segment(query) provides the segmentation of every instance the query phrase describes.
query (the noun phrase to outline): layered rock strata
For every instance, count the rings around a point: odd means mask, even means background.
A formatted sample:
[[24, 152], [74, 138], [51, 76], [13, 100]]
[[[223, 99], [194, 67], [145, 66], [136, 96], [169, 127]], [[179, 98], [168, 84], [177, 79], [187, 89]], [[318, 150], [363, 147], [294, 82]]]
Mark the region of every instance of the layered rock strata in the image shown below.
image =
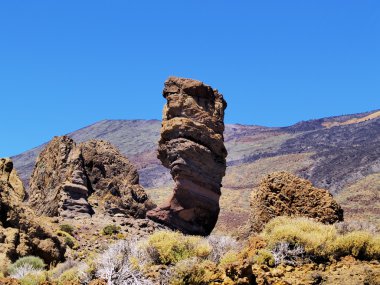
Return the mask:
[[36, 162], [35, 167], [30, 180], [30, 206], [35, 210], [38, 215], [57, 216], [59, 215], [69, 217], [81, 215], [88, 216], [92, 215], [92, 209], [87, 200], [89, 195], [88, 181], [84, 169], [83, 160], [80, 149], [77, 148], [75, 142], [69, 137], [64, 136], [62, 137], [54, 137], [53, 139], [40, 154]]
[[208, 235], [214, 227], [219, 213], [219, 200], [221, 193], [221, 182], [226, 170], [226, 159], [227, 153], [224, 143], [223, 133], [224, 129], [224, 111], [227, 105], [221, 94], [199, 81], [184, 78], [170, 77], [165, 83], [163, 95], [167, 102], [164, 108], [160, 142], [159, 140], [158, 157], [165, 167], [169, 168], [175, 183], [173, 195], [166, 204], [148, 212], [148, 217], [155, 221], [162, 223], [168, 226], [186, 233], [193, 234]]
[[17, 174], [13, 168], [13, 162], [9, 159], [0, 159], [0, 267], [5, 266], [20, 257], [28, 255], [33, 255], [38, 256], [44, 259], [46, 263], [56, 262], [60, 261], [64, 258], [65, 248], [64, 243], [60, 241], [58, 237], [53, 234], [39, 222], [32, 212], [21, 204], [25, 192], [23, 185]]
[[314, 219], [322, 223], [331, 224], [343, 220], [343, 211], [339, 204], [335, 201], [333, 197], [327, 190], [314, 187], [310, 181], [298, 177], [290, 173], [284, 172], [275, 172], [265, 177], [257, 188], [252, 191], [251, 198], [251, 203], [250, 226], [252, 232], [259, 232], [264, 228], [265, 224], [275, 217], [280, 216], [302, 216]]
[[61, 216], [69, 218], [78, 217], [90, 217], [94, 212], [94, 208], [99, 206], [101, 210], [112, 215], [119, 214], [136, 217], [144, 217], [147, 209], [153, 208], [143, 188], [138, 184], [139, 178], [136, 170], [127, 158], [123, 157], [118, 150], [109, 143], [104, 141], [91, 140], [77, 145], [71, 138], [64, 136], [54, 138], [41, 153], [37, 160], [30, 182], [30, 204], [38, 215]]

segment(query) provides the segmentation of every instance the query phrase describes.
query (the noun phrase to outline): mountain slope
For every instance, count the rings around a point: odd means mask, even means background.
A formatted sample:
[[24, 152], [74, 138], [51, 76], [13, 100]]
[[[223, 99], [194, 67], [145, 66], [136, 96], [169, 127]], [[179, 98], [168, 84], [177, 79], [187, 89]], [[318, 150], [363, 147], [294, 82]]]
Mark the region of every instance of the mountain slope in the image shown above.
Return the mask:
[[[226, 126], [225, 135], [225, 143], [229, 154], [227, 158], [228, 166], [226, 175], [223, 181], [224, 196], [221, 202], [224, 209], [221, 216], [230, 219], [243, 220], [246, 214], [245, 210], [248, 206], [248, 192], [257, 185], [263, 175], [275, 171], [287, 170], [310, 180], [318, 187], [326, 188], [336, 195], [343, 194], [347, 197], [347, 191], [367, 191], [356, 187], [349, 187], [359, 181], [376, 181], [376, 179], [365, 179], [366, 177], [380, 172], [380, 112], [377, 110], [372, 112], [326, 118], [301, 122], [289, 127], [275, 128], [234, 124]], [[171, 192], [163, 190], [173, 186], [168, 169], [164, 168], [156, 157], [156, 150], [159, 137], [161, 122], [157, 120], [106, 120], [94, 124], [69, 134], [75, 141], [80, 142], [94, 138], [106, 140], [117, 146], [139, 169], [141, 184], [150, 191], [153, 196], [161, 199]], [[36, 157], [43, 147], [43, 145], [12, 158], [24, 182], [28, 181]], [[347, 211], [353, 211], [347, 198]]]

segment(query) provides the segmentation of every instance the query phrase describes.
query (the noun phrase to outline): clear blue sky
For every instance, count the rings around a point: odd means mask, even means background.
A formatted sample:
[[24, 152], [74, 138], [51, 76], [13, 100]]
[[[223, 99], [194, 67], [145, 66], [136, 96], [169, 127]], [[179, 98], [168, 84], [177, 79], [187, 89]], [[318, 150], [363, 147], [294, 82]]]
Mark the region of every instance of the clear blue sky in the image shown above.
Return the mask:
[[0, 103], [1, 109], [0, 138], [0, 156], [14, 155], [47, 141], [54, 135], [61, 135], [104, 119], [160, 119], [164, 100], [161, 95], [164, 80], [170, 75], [174, 75], [198, 79], [220, 90], [228, 102], [226, 122], [275, 126], [289, 125], [301, 120], [380, 109], [380, 1], [376, 0], [330, 0], [194, 1], [131, 1], [123, 0], [101, 1], [0, 0]]

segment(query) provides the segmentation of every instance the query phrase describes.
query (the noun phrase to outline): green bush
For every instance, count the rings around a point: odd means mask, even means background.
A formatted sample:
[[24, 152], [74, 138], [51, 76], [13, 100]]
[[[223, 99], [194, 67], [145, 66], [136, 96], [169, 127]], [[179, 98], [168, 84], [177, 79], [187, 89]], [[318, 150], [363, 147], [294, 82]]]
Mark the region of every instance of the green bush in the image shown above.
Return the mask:
[[230, 251], [228, 252], [222, 256], [220, 260], [219, 265], [224, 267], [236, 262], [237, 260], [238, 262], [238, 253], [234, 251]]
[[375, 236], [375, 237], [369, 233], [364, 231], [354, 231], [338, 237], [332, 245], [332, 250], [337, 257], [343, 257], [341, 256], [351, 255], [357, 258], [362, 259], [377, 259], [380, 255], [380, 238]]
[[73, 234], [75, 230], [75, 228], [71, 225], [67, 224], [63, 224], [61, 225], [60, 226], [60, 230], [65, 232], [71, 235], [73, 235]]
[[331, 255], [330, 246], [337, 237], [337, 229], [332, 225], [327, 225], [305, 218], [278, 217], [270, 221], [265, 227], [262, 234], [267, 243], [269, 248], [272, 249], [278, 244], [284, 242], [288, 243], [291, 246], [300, 245], [305, 249], [305, 253], [320, 258], [326, 258]]
[[380, 260], [380, 235], [377, 235], [372, 238], [367, 247], [367, 255], [370, 259], [379, 260]]
[[177, 232], [165, 231], [158, 231], [151, 235], [144, 246], [149, 256], [153, 263], [158, 264], [175, 264], [180, 261], [185, 259], [194, 257], [205, 258], [210, 254], [212, 248], [209, 244], [206, 239], [200, 237], [192, 236], [187, 236]]
[[55, 233], [59, 236], [64, 237], [65, 244], [69, 247], [73, 249], [77, 249], [79, 246], [78, 241], [72, 236], [68, 233], [64, 231], [58, 231]]
[[269, 222], [263, 230], [262, 235], [268, 244], [268, 249], [274, 249], [279, 244], [284, 242], [292, 246], [298, 245], [303, 247], [307, 256], [313, 259], [332, 259], [350, 255], [356, 258], [368, 260], [380, 258], [380, 236], [371, 233], [367, 231], [355, 231], [344, 234], [338, 234], [336, 228], [331, 225], [327, 225], [305, 218], [278, 217]]
[[44, 283], [47, 279], [45, 274], [43, 273], [38, 273], [34, 274], [29, 274], [19, 279], [20, 284], [23, 285], [39, 285]]
[[58, 280], [58, 285], [63, 285], [67, 283], [80, 283], [80, 279], [78, 270], [76, 268], [72, 268], [67, 270], [61, 274]]
[[75, 247], [75, 243], [73, 239], [74, 238], [72, 238], [68, 236], [67, 236], [63, 239], [65, 240], [65, 244], [71, 248], [74, 248]]
[[262, 250], [258, 250], [257, 254], [253, 259], [254, 262], [261, 265], [266, 265], [272, 267], [275, 265], [275, 260], [273, 254], [269, 251], [265, 249], [260, 249]]
[[24, 256], [26, 257], [19, 258], [16, 262], [11, 265], [9, 269], [9, 273], [12, 274], [17, 271], [17, 269], [21, 267], [26, 265], [30, 265], [33, 269], [37, 270], [41, 270], [45, 268], [46, 265], [42, 259], [38, 257], [34, 256]]
[[186, 285], [190, 284], [199, 285], [212, 284], [212, 280], [214, 276], [216, 271], [217, 271], [216, 266], [212, 261], [206, 260], [201, 261], [196, 258], [192, 258], [190, 259], [182, 260], [175, 265], [173, 269], [173, 274], [170, 281], [170, 285]]
[[106, 235], [111, 235], [115, 234], [119, 232], [121, 228], [118, 226], [111, 224], [112, 225], [108, 225], [103, 228], [102, 233]]

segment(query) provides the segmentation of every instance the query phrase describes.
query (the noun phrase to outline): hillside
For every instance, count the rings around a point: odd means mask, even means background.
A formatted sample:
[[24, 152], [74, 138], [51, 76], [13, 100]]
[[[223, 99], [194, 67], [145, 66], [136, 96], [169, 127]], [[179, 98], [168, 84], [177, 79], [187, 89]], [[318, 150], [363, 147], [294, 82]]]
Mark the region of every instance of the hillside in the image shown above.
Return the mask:
[[[223, 181], [223, 187], [221, 222], [227, 219], [232, 223], [242, 223], [246, 218], [245, 210], [248, 206], [248, 196], [251, 189], [256, 186], [263, 175], [275, 171], [286, 170], [311, 180], [316, 186], [328, 189], [342, 201], [349, 218], [355, 218], [362, 215], [369, 215], [366, 211], [357, 211], [351, 206], [362, 203], [362, 209], [371, 209], [370, 212], [378, 212], [376, 201], [379, 197], [378, 188], [378, 175], [374, 175], [380, 172], [380, 111], [374, 111], [365, 113], [332, 117], [301, 122], [289, 127], [275, 128], [234, 124], [225, 126], [225, 143], [229, 154], [227, 158], [227, 173]], [[106, 140], [117, 146], [139, 169], [141, 183], [155, 199], [162, 200], [171, 191], [166, 191], [172, 184], [168, 169], [164, 168], [156, 157], [156, 151], [161, 122], [157, 120], [104, 120], [69, 134], [75, 141], [80, 142], [94, 138]], [[26, 185], [38, 153], [42, 150], [43, 145], [12, 158], [19, 173]], [[371, 199], [353, 199], [357, 196], [366, 197], [371, 192]]]

